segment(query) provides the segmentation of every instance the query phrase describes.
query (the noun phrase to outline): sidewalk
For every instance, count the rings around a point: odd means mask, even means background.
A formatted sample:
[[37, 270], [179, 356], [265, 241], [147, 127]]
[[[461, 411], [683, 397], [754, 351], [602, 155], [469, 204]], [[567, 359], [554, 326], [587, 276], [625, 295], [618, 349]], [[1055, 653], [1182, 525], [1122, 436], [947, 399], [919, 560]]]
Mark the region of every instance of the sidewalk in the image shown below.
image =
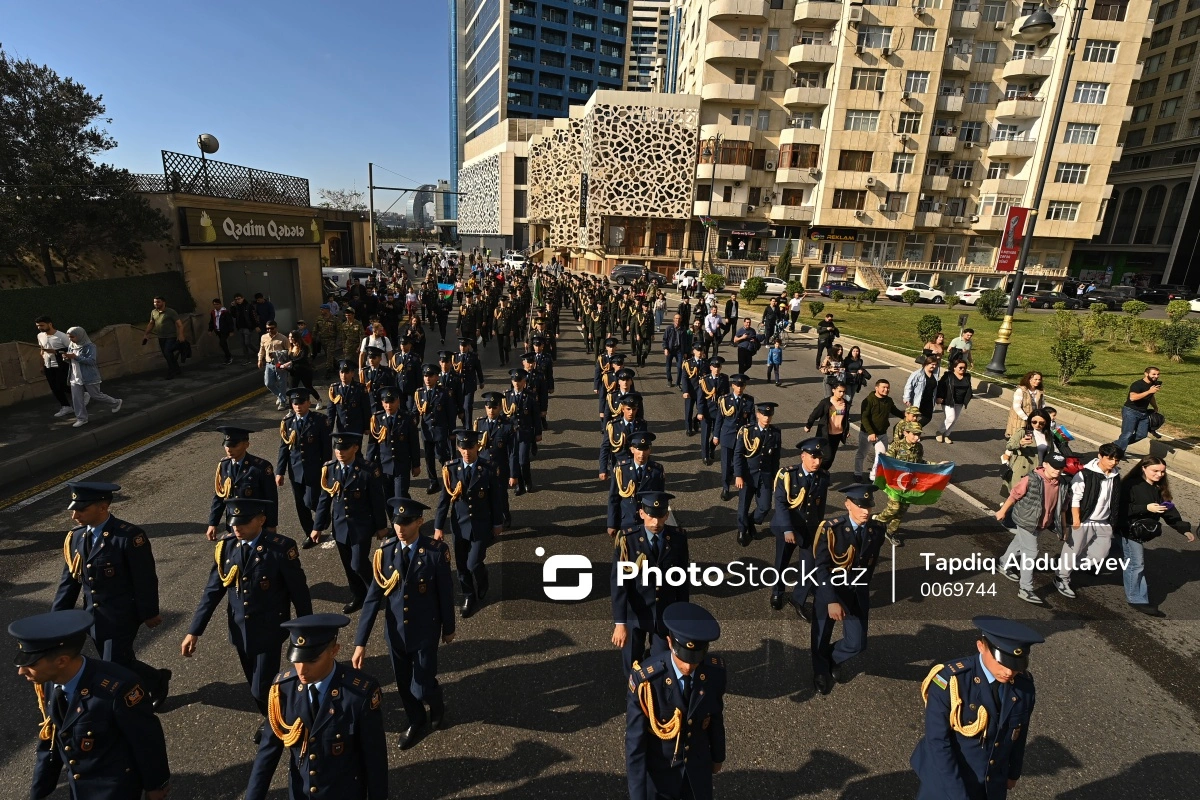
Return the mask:
[[89, 405], [89, 423], [79, 428], [73, 428], [74, 416], [53, 417], [59, 407], [51, 396], [19, 403], [4, 409], [5, 425], [0, 428], [0, 487], [48, 470], [79, 465], [121, 441], [147, 435], [263, 387], [262, 373], [252, 365], [224, 365], [219, 357], [214, 359], [191, 359], [182, 367], [183, 375], [171, 380], [165, 379], [165, 369], [103, 381], [102, 387], [106, 393], [124, 401], [117, 415], [106, 404], [94, 402]]

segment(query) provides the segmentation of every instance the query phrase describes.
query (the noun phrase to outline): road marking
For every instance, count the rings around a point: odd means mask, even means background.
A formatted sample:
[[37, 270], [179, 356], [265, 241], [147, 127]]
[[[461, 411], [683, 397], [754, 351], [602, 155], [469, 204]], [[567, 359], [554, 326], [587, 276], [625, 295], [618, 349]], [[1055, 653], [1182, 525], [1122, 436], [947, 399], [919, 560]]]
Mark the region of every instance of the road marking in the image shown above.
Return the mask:
[[59, 475], [36, 486], [0, 501], [0, 512], [11, 512], [19, 510], [43, 499], [66, 487], [68, 480], [85, 479], [105, 469], [123, 462], [183, 433], [190, 431], [223, 414], [227, 411], [266, 392], [265, 386], [260, 388], [209, 411], [166, 429]]

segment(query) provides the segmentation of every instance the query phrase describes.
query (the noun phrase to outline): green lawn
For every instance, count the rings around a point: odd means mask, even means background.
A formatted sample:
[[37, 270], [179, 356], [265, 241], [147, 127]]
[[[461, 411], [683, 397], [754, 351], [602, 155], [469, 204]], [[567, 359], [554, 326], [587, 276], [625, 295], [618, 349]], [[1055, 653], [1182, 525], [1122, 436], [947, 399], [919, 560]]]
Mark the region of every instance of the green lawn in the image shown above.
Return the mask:
[[[1105, 341], [1095, 343], [1093, 360], [1097, 368], [1090, 375], [1075, 377], [1069, 385], [1061, 386], [1057, 377], [1058, 366], [1048, 351], [1056, 337], [1052, 325], [1052, 314], [1018, 312], [1014, 320], [1014, 331], [1006, 362], [1008, 380], [1014, 382], [1028, 370], [1043, 371], [1049, 394], [1098, 411], [1118, 417], [1130, 383], [1140, 377], [1145, 366], [1156, 365], [1162, 370], [1163, 388], [1158, 396], [1159, 408], [1168, 421], [1166, 432], [1183, 437], [1200, 437], [1200, 358], [1193, 354], [1180, 364], [1171, 363], [1165, 356], [1145, 352], [1139, 343], [1110, 352]], [[832, 311], [843, 335], [870, 341], [913, 357], [922, 346], [916, 331], [917, 320], [927, 313], [941, 317], [947, 342], [958, 334], [957, 320], [960, 314], [968, 314], [968, 326], [975, 329], [974, 346], [975, 371], [985, 377], [984, 369], [990, 360], [1000, 322], [989, 322], [972, 307], [960, 305], [954, 310], [930, 304], [917, 304], [913, 308], [881, 298], [875, 305], [864, 304], [861, 311], [854, 311], [845, 304], [826, 300], [823, 314]], [[802, 318], [814, 325], [806, 306]]]

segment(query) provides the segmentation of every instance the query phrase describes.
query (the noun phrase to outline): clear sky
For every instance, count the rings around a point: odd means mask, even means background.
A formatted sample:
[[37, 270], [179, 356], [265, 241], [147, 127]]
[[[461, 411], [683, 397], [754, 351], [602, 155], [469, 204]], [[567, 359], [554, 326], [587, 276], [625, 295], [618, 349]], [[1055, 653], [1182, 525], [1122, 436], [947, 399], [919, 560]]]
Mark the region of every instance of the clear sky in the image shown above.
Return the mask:
[[[3, 0], [0, 43], [11, 56], [45, 64], [102, 96], [112, 123], [104, 126], [119, 144], [103, 159], [133, 172], [162, 172], [161, 149], [198, 154], [195, 139], [202, 131], [214, 134], [221, 142], [217, 160], [309, 178], [314, 202], [318, 187], [366, 189], [368, 161], [406, 175], [412, 182], [376, 169], [377, 185], [407, 186], [449, 178], [448, 65], [449, 15], [447, 0], [316, 2], [312, 0], [205, 0], [201, 2], [124, 0], [103, 3]], [[396, 197], [395, 193], [377, 193], [376, 206], [382, 211]]]

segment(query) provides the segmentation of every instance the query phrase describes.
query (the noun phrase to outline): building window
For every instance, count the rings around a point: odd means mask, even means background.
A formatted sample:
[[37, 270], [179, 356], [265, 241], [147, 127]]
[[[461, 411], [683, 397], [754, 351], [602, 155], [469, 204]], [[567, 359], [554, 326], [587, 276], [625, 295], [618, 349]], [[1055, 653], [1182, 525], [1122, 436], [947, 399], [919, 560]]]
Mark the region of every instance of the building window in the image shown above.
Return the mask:
[[1174, 165], [1194, 163], [1200, 158], [1200, 148], [1194, 147], [1177, 150], [1173, 153], [1171, 163]]
[[756, 206], [760, 204], [761, 200], [761, 187], [750, 187], [748, 194], [748, 204], [752, 206]]
[[795, 38], [795, 44], [810, 45], [824, 45], [826, 42], [826, 35], [824, 31], [816, 30], [802, 30]]
[[891, 166], [891, 173], [896, 174], [910, 174], [914, 171], [915, 157], [913, 153], [894, 153]]
[[982, 20], [986, 22], [1001, 22], [1005, 21], [1006, 13], [1006, 3], [1002, 2], [985, 2], [982, 7]]
[[1115, 62], [1117, 51], [1118, 43], [1114, 41], [1096, 40], [1088, 40], [1085, 46], [1083, 54], [1083, 60], [1090, 62], [1111, 63]]
[[562, 76], [544, 72], [540, 75], [538, 84], [540, 88], [559, 90], [563, 89], [563, 80]]
[[803, 204], [804, 196], [804, 192], [802, 189], [786, 188], [782, 190], [781, 204], [785, 206], [798, 206]]
[[536, 7], [534, 3], [521, 0], [511, 0], [510, 5], [511, 14], [533, 17], [536, 13]]
[[792, 144], [781, 147], [779, 169], [789, 169], [816, 168], [820, 166], [820, 149], [818, 145], [804, 144]]
[[954, 235], [939, 235], [934, 237], [933, 249], [931, 255], [931, 261], [935, 263], [952, 264], [957, 264], [961, 256], [963, 247], [963, 237]]
[[967, 99], [968, 102], [974, 104], [978, 103], [983, 104], [989, 103], [991, 83], [986, 81], [979, 81], [977, 82], [971, 82], [968, 88]]
[[528, 106], [532, 105], [532, 93], [524, 91], [510, 90], [507, 93], [507, 100], [510, 105], [515, 105]]
[[864, 208], [866, 193], [864, 190], [835, 189], [833, 203], [833, 209], [854, 210], [861, 210]]
[[613, 65], [609, 65], [601, 64], [598, 70], [600, 76], [612, 79], [620, 80], [621, 76], [621, 67]]
[[576, 94], [589, 95], [591, 92], [591, 82], [586, 80], [578, 79], [572, 79], [570, 83], [570, 91]]
[[999, 161], [993, 161], [989, 163], [986, 175], [987, 179], [1005, 179], [1008, 177], [1010, 165], [1009, 162]]
[[1166, 91], [1170, 92], [1183, 90], [1186, 87], [1190, 76], [1190, 70], [1184, 70], [1184, 71], [1173, 73], [1169, 76], [1166, 82]]
[[1096, 20], [1117, 21], [1124, 21], [1126, 17], [1127, 4], [1127, 0], [1098, 0], [1097, 4], [1093, 7], [1092, 18]]
[[958, 137], [959, 141], [976, 143], [980, 142], [983, 122], [979, 121], [968, 121], [962, 123], [959, 129]]
[[761, 41], [762, 33], [762, 28], [752, 28], [744, 27], [739, 29], [739, 40], [756, 42]]
[[753, 109], [746, 109], [743, 117], [743, 110], [735, 107], [730, 110], [730, 125], [737, 126], [743, 124], [742, 119], [748, 120], [745, 124], [749, 124], [749, 120], [751, 120]]
[[951, 170], [951, 177], [957, 180], [970, 180], [973, 178], [975, 162], [971, 160], [955, 160]]
[[979, 42], [975, 50], [974, 60], [979, 63], [995, 63], [997, 56], [997, 46], [996, 42]]
[[792, 85], [798, 88], [824, 88], [825, 84], [824, 73], [818, 72], [797, 72], [793, 80]]
[[908, 193], [900, 192], [888, 192], [885, 199], [886, 211], [893, 213], [904, 213], [907, 209], [908, 197]]
[[562, 107], [562, 97], [559, 95], [553, 95], [539, 94], [538, 107], [540, 109], [551, 111], [561, 111]]
[[810, 129], [815, 127], [816, 117], [814, 112], [794, 112], [789, 120], [789, 127], [795, 129]]
[[912, 50], [917, 51], [930, 51], [934, 50], [936, 38], [936, 29], [920, 28], [916, 28], [913, 33]]
[[1147, 191], [1141, 214], [1135, 231], [1133, 244], [1150, 244], [1154, 242], [1155, 235], [1166, 199], [1166, 187], [1162, 185], [1155, 185]]
[[852, 73], [851, 86], [851, 90], [862, 90], [883, 91], [886, 70], [876, 69], [854, 68]]
[[1035, 57], [1036, 47], [1032, 44], [1014, 44], [1013, 47], [1011, 60], [1016, 61]]
[[1015, 141], [1021, 139], [1021, 132], [1018, 125], [1012, 124], [998, 123], [994, 129], [991, 137], [993, 141]]
[[594, 62], [589, 60], [572, 57], [570, 64], [570, 68], [572, 72], [591, 74], [594, 68]]
[[527, 190], [514, 190], [514, 200], [513, 215], [517, 218], [524, 218], [528, 216], [527, 211]]
[[845, 130], [852, 131], [857, 131], [874, 132], [878, 130], [879, 111], [859, 110], [850, 109], [846, 111], [845, 126]]
[[1067, 221], [1075, 221], [1077, 217], [1080, 204], [1078, 202], [1056, 201], [1049, 201], [1047, 208], [1047, 213], [1046, 217], [1048, 220]]
[[1155, 127], [1152, 139], [1152, 143], [1160, 143], [1170, 141], [1174, 136], [1176, 125], [1175, 123], [1170, 123], [1161, 125]]
[[602, 22], [602, 34], [608, 36], [624, 38], [625, 34], [625, 30], [624, 26], [619, 25], [606, 21]]
[[771, 51], [779, 49], [780, 33], [780, 29], [767, 29], [766, 48]]
[[1060, 163], [1057, 167], [1055, 175], [1055, 183], [1078, 184], [1084, 184], [1087, 180], [1090, 165], [1081, 163]]
[[533, 72], [529, 70], [514, 68], [510, 68], [508, 72], [508, 83], [532, 84], [533, 80]]
[[606, 57], [618, 59], [623, 58], [623, 47], [620, 45], [602, 42], [600, 46], [600, 54]]
[[1067, 144], [1082, 144], [1091, 145], [1096, 143], [1097, 134], [1099, 126], [1098, 124], [1072, 122], [1067, 124], [1063, 142]]
[[1178, 111], [1180, 98], [1170, 98], [1160, 102], [1159, 118], [1168, 118], [1174, 116]]
[[901, 112], [898, 125], [897, 133], [916, 134], [920, 134], [922, 113], [917, 112]]
[[1186, 20], [1181, 24], [1179, 37], [1181, 40], [1195, 36], [1200, 28], [1200, 17], [1195, 17]]
[[1011, 206], [1020, 203], [1021, 197], [998, 195], [985, 195], [980, 198], [979, 213], [980, 216], [1006, 216]]
[[734, 76], [734, 83], [744, 85], [753, 85], [757, 83], [758, 79], [758, 70], [754, 69], [736, 68]]
[[1162, 68], [1165, 62], [1166, 57], [1164, 53], [1159, 53], [1148, 58], [1144, 63], [1144, 74], [1153, 74]]
[[1131, 130], [1126, 133], [1125, 146], [1129, 148], [1137, 147], [1142, 145], [1144, 141], [1146, 130], [1144, 129], [1134, 129], [1136, 130]]
[[1080, 104], [1104, 104], [1106, 99], [1108, 84], [1101, 82], [1096, 82], [1078, 81], [1076, 83], [1073, 98], [1073, 102]]
[[583, 30], [592, 31], [596, 30], [596, 18], [589, 16], [579, 14], [575, 14], [573, 21], [573, 26]]
[[838, 168], [843, 171], [866, 172], [870, 172], [872, 169], [873, 151], [842, 150], [839, 155], [839, 163]]
[[1177, 0], [1173, 0], [1170, 2], [1160, 5], [1158, 12], [1155, 16], [1155, 22], [1160, 23], [1168, 21], [1174, 18], [1178, 10], [1178, 4]]
[[[595, 44], [594, 40], [584, 38], [575, 36], [577, 37], [572, 37], [572, 47], [573, 49], [585, 52], [595, 52]], [[543, 35], [544, 35], [551, 32], [543, 31]], [[558, 44], [562, 44], [563, 42], [559, 40]]]
[[892, 46], [892, 26], [860, 25], [858, 30], [857, 45], [866, 48], [878, 49]]
[[1136, 99], [1144, 99], [1152, 96], [1157, 93], [1159, 81], [1158, 77], [1150, 80], [1139, 83]]
[[906, 72], [905, 83], [905, 91], [916, 94], [925, 93], [928, 91], [929, 78], [930, 74], [928, 71], [910, 71]]
[[765, 91], [770, 91], [774, 90], [775, 83], [776, 71], [772, 70], [767, 70], [763, 72], [762, 79], [762, 89]]
[[1150, 38], [1148, 47], [1152, 48], [1156, 48], [1164, 46], [1170, 42], [1174, 28], [1173, 26], [1155, 31]]
[[534, 39], [535, 29], [533, 26], [514, 23], [510, 25], [510, 37], [515, 38], [530, 39]]
[[760, 131], [766, 131], [771, 130], [771, 112], [768, 110], [759, 110], [757, 114], [757, 123], [756, 128]]

